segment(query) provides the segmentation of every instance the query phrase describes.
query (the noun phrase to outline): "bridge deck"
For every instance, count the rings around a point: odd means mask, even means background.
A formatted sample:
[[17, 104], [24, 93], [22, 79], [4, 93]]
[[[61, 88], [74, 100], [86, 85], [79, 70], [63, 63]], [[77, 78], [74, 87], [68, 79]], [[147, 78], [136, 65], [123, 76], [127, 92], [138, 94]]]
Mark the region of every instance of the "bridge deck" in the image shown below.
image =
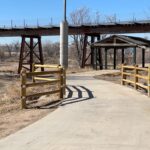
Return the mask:
[[[89, 25], [73, 26], [69, 26], [69, 35], [84, 34], [114, 34], [133, 33], [146, 33], [150, 32], [150, 21], [141, 21], [137, 22], [124, 22], [114, 23], [98, 24], [92, 25], [94, 24]], [[37, 26], [39, 27], [23, 27], [5, 28], [0, 28], [0, 37], [15, 37], [23, 35], [30, 35], [47, 36], [51, 36], [60, 35], [60, 30], [59, 26], [46, 26], [41, 27]]]

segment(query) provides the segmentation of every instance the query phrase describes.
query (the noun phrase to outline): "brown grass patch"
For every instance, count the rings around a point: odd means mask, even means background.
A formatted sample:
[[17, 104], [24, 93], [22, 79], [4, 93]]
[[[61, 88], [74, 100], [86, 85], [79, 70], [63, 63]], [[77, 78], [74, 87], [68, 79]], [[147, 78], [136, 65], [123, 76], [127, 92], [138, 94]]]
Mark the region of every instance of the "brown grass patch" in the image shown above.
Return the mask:
[[109, 73], [96, 76], [94, 78], [98, 79], [112, 82], [117, 84], [121, 84], [121, 72], [116, 72], [114, 73]]
[[[36, 121], [40, 119], [56, 109], [56, 107], [50, 107], [52, 102], [57, 101], [59, 97], [58, 96], [57, 94], [53, 95], [44, 96], [36, 98], [35, 97], [32, 99], [28, 99], [27, 104], [30, 109], [22, 110], [21, 110], [20, 87], [20, 79], [18, 78], [16, 78], [5, 80], [5, 74], [4, 76], [4, 80], [0, 80], [1, 85], [0, 90], [1, 95], [0, 104], [0, 119], [1, 117], [0, 126], [0, 139], [9, 135], [19, 130]], [[30, 88], [28, 91], [29, 94], [37, 93], [38, 92], [42, 92], [52, 90], [56, 87], [55, 86], [51, 87], [51, 88], [47, 86], [42, 86], [42, 88], [40, 87], [34, 88]]]

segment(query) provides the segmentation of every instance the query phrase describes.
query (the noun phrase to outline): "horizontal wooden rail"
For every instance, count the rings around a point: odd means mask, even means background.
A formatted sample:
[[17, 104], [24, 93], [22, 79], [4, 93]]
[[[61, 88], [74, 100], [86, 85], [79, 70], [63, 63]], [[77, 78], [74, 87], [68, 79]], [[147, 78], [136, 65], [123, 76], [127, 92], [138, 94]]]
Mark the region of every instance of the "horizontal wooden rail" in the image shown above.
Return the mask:
[[[27, 107], [26, 103], [27, 99], [34, 97], [39, 97], [45, 95], [55, 94], [58, 93], [59, 95], [60, 100], [63, 99], [64, 95], [65, 95], [66, 81], [66, 74], [65, 70], [62, 66], [58, 65], [39, 65], [33, 64], [32, 72], [29, 72], [29, 73], [24, 70], [21, 72], [21, 100], [22, 108], [27, 108]], [[58, 88], [51, 91], [44, 92], [31, 94], [29, 96], [27, 93], [27, 88], [35, 87], [39, 87], [39, 92], [40, 90], [40, 88], [44, 86], [45, 85], [54, 85], [56, 84]], [[48, 71], [36, 72], [35, 71], [35, 67], [48, 68], [53, 70]], [[28, 78], [32, 78], [32, 83], [30, 79], [28, 83]], [[46, 76], [44, 75], [48, 75], [48, 77]]]
[[139, 78], [143, 79], [148, 80], [148, 76], [136, 75], [137, 78]]
[[136, 67], [132, 66], [122, 66], [123, 68], [128, 69], [134, 69]]
[[124, 79], [121, 81], [129, 83], [134, 84], [134, 82], [126, 79]]
[[134, 76], [134, 74], [130, 73], [123, 72], [123, 75], [130, 76]]
[[45, 75], [52, 74], [57, 74], [61, 72], [58, 70], [51, 70], [53, 71], [49, 71], [37, 72], [31, 72], [27, 73], [27, 77], [29, 77], [41, 75]]
[[144, 68], [136, 67], [137, 70], [142, 71], [146, 71], [147, 73], [148, 69], [149, 68]]
[[44, 78], [38, 77], [34, 77], [34, 80], [45, 81], [55, 82], [59, 82], [61, 80], [59, 79], [52, 79], [46, 78], [42, 77]]
[[144, 89], [148, 90], [148, 86], [142, 85], [144, 84], [136, 83], [136, 85], [143, 88]]
[[34, 66], [36, 67], [43, 68], [59, 68], [61, 66], [59, 65], [45, 65], [47, 64], [43, 65], [39, 65], [35, 64]]
[[[137, 66], [130, 66], [122, 65], [121, 74], [122, 74], [121, 83], [123, 85], [124, 85], [129, 83], [135, 86], [133, 87], [136, 89], [140, 88], [139, 87], [144, 89], [147, 90], [148, 96], [150, 96], [150, 66], [147, 68], [141, 68]], [[138, 80], [140, 79], [144, 80], [144, 83], [141, 83], [141, 80]], [[143, 72], [143, 76], [142, 74]]]

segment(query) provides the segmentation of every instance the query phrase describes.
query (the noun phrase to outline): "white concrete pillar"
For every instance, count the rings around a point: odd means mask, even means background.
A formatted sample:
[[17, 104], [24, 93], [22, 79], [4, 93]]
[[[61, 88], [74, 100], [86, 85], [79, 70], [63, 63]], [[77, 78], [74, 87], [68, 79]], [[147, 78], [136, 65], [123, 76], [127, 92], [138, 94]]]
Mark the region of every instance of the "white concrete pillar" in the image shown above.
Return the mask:
[[67, 21], [64, 21], [60, 23], [60, 64], [66, 68], [67, 70], [68, 66], [68, 25]]

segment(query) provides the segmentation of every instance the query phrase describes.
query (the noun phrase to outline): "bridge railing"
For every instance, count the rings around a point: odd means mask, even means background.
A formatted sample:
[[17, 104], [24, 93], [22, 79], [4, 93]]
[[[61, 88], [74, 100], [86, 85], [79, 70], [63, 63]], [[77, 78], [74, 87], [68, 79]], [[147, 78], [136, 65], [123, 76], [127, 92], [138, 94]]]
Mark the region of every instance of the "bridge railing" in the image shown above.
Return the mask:
[[127, 85], [134, 86], [134, 90], [135, 89], [137, 90], [142, 88], [143, 89], [147, 92], [149, 97], [150, 97], [150, 66], [146, 68], [142, 68], [137, 66], [136, 64], [136, 66], [132, 66], [122, 65], [121, 78], [121, 84], [123, 85]]
[[[39, 97], [45, 95], [49, 95], [58, 93], [59, 95], [59, 99], [61, 100], [64, 98], [66, 85], [66, 75], [65, 70], [62, 66], [56, 65], [34, 65], [34, 67], [50, 68], [49, 69], [51, 70], [43, 71], [37, 71], [33, 70], [32, 72], [26, 72], [26, 70], [22, 70], [21, 75], [21, 105], [22, 109], [27, 108], [27, 99], [29, 99], [35, 97]], [[56, 85], [56, 86], [53, 90], [45, 92], [39, 92], [32, 94], [28, 94], [27, 89], [30, 88], [37, 87], [39, 88], [38, 91], [42, 91], [42, 89], [44, 85], [52, 85], [50, 86]]]

